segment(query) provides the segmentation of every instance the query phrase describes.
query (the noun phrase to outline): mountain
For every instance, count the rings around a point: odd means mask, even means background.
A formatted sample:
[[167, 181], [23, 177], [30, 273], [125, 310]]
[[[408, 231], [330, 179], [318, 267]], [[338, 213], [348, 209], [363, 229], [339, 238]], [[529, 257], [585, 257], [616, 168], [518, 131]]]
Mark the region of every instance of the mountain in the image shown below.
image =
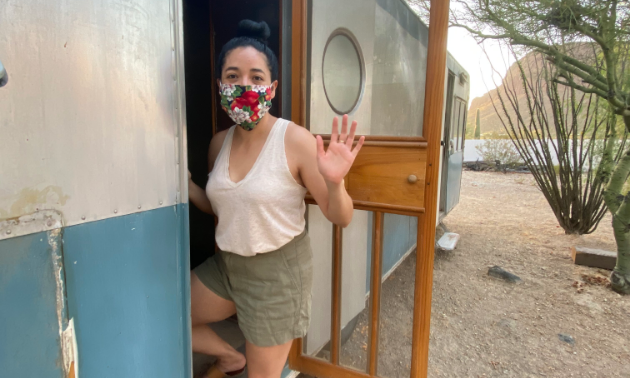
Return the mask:
[[[529, 113], [527, 109], [527, 99], [519, 71], [517, 62], [511, 65], [503, 79], [501, 84], [495, 89], [491, 90], [480, 97], [474, 98], [471, 102], [468, 114], [467, 125], [467, 138], [472, 137], [474, 131], [477, 108], [480, 110], [481, 130], [482, 134], [495, 132], [499, 134], [506, 134], [504, 127], [494, 107], [495, 105], [503, 118], [504, 116], [498, 96], [498, 90], [505, 97], [505, 87], [513, 91], [517, 98], [520, 109], [523, 109], [522, 116], [529, 121]], [[538, 79], [542, 70], [542, 56], [534, 52], [530, 52], [523, 57], [519, 61], [533, 81]], [[594, 56], [593, 49], [593, 45], [589, 43], [572, 43], [562, 46], [570, 55], [583, 61], [592, 61]], [[546, 100], [546, 107], [549, 115], [551, 109], [550, 104]]]

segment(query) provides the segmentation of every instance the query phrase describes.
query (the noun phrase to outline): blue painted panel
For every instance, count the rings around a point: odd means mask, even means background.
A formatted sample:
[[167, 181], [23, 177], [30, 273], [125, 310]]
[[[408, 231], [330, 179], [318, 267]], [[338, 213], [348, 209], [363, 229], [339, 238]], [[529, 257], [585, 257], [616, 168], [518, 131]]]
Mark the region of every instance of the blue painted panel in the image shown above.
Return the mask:
[[61, 365], [60, 333], [57, 315], [56, 281], [53, 265], [53, 258], [59, 255], [59, 251], [53, 251], [48, 244], [48, 233], [43, 232], [0, 241], [0, 376], [11, 377], [59, 378], [63, 376]]
[[79, 376], [92, 378], [131, 377], [171, 378], [189, 377], [191, 370], [189, 294], [189, 276], [187, 227], [188, 209], [186, 204], [124, 216], [67, 228], [64, 233], [64, 260], [66, 268], [67, 291], [69, 315], [74, 318], [79, 352]]
[[[401, 259], [408, 250], [416, 243], [417, 237], [417, 217], [412, 217], [393, 214], [384, 214], [383, 260], [381, 276], [383, 276], [393, 268]], [[371, 269], [372, 235], [373, 220], [374, 214], [371, 212], [368, 223], [368, 239], [366, 289], [366, 293], [370, 291]]]
[[461, 184], [463, 165], [463, 150], [451, 154], [448, 161], [448, 170], [446, 194], [447, 198], [446, 213], [448, 213], [459, 203]]

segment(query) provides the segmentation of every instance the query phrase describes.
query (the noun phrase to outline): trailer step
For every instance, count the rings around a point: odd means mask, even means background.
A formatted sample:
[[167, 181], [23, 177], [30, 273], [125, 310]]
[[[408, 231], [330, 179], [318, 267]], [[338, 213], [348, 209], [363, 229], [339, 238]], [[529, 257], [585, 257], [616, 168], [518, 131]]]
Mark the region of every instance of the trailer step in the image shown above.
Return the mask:
[[443, 236], [439, 239], [437, 243], [439, 248], [446, 251], [451, 251], [455, 249], [460, 238], [460, 235], [456, 233], [450, 232], [448, 232], [443, 234]]

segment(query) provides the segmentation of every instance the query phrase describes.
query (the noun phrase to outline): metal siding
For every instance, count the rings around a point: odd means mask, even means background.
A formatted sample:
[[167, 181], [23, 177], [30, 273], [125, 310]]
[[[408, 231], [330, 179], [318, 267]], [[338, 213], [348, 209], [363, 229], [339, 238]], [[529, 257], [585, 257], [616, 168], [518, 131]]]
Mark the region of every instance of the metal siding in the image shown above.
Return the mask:
[[69, 315], [74, 318], [80, 359], [79, 376], [94, 378], [125, 377], [183, 378], [191, 375], [189, 291], [187, 232], [187, 205], [181, 205], [70, 227], [64, 231], [64, 260], [66, 271]]
[[428, 36], [428, 29], [402, 0], [377, 0], [378, 5], [375, 10], [374, 55], [365, 59], [373, 61], [371, 135], [408, 136], [422, 136]]
[[[417, 218], [393, 214], [385, 214], [384, 223], [383, 254], [382, 270], [381, 275], [382, 277], [391, 272], [401, 260], [414, 246], [417, 240]], [[367, 256], [366, 293], [370, 291], [372, 239], [373, 214], [371, 213], [369, 219], [368, 245]]]
[[0, 219], [22, 216], [43, 209], [53, 209], [62, 212], [65, 226], [132, 213], [176, 204], [180, 180], [186, 184], [185, 172], [178, 172], [177, 163], [186, 135], [179, 135], [178, 124], [184, 124], [181, 76], [180, 30], [171, 27], [179, 19], [178, 1], [161, 0], [89, 1], [8, 0], [0, 3], [0, 50], [3, 62], [11, 75], [11, 82], [0, 90], [0, 132], [5, 143], [0, 151], [0, 169], [3, 173], [0, 189]]
[[[55, 260], [60, 257], [60, 250], [49, 245], [49, 235], [52, 239], [54, 245], [57, 241], [59, 233], [50, 235], [47, 231], [0, 241], [0, 358], [1, 376], [6, 377], [20, 377], [59, 378], [63, 376], [61, 364], [62, 359], [60, 335], [60, 324], [58, 316], [57, 289], [58, 271], [55, 271]], [[63, 302], [59, 311], [63, 313]]]
[[[453, 90], [453, 105], [451, 111], [451, 120], [453, 129], [463, 133], [460, 137], [464, 143], [465, 127], [461, 130], [461, 122], [466, 122], [466, 119], [470, 86], [470, 81], [462, 83], [460, 79], [460, 74], [467, 73], [459, 63], [449, 54], [447, 56], [447, 69], [451, 71], [455, 74]], [[446, 203], [445, 214], [447, 214], [459, 203], [461, 187], [461, 182], [463, 166], [463, 146], [460, 150], [449, 156], [446, 169], [440, 171], [446, 174]], [[457, 98], [463, 100], [463, 112], [464, 120], [461, 119], [462, 114], [458, 113], [460, 109]], [[449, 139], [454, 140], [457, 134], [451, 134]], [[440, 167], [443, 163], [443, 152], [441, 156]], [[448, 148], [448, 141], [446, 141], [446, 146], [441, 148]], [[439, 180], [441, 186], [442, 180]]]
[[446, 213], [448, 213], [459, 203], [461, 184], [463, 165], [463, 150], [454, 153], [449, 157], [448, 166], [448, 173], [446, 195], [447, 199], [446, 204]]

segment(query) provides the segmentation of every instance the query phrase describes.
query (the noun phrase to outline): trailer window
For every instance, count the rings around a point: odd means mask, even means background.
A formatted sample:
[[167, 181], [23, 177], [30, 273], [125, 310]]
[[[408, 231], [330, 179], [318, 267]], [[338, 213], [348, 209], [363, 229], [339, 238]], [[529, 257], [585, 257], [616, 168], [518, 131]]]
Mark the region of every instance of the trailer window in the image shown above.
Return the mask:
[[341, 114], [351, 113], [357, 106], [360, 100], [364, 83], [363, 62], [358, 43], [350, 31], [343, 29], [338, 29], [333, 32], [329, 38], [324, 51], [323, 62], [323, 80], [324, 90], [329, 104], [336, 113]]
[[451, 142], [453, 146], [453, 151], [458, 151], [463, 150], [464, 146], [465, 129], [466, 121], [466, 102], [460, 98], [456, 98], [453, 108], [452, 118], [451, 123]]
[[465, 130], [466, 126], [467, 104], [466, 102], [460, 99], [461, 104], [460, 109], [460, 124], [459, 129], [460, 127], [459, 142], [459, 149], [462, 150], [464, 149]]
[[450, 128], [451, 126], [450, 137], [450, 147], [453, 152], [458, 151], [457, 141], [458, 143], [458, 130], [459, 130], [458, 126], [460, 122], [459, 117], [460, 112], [459, 111], [460, 103], [456, 100], [453, 105], [453, 108]]

